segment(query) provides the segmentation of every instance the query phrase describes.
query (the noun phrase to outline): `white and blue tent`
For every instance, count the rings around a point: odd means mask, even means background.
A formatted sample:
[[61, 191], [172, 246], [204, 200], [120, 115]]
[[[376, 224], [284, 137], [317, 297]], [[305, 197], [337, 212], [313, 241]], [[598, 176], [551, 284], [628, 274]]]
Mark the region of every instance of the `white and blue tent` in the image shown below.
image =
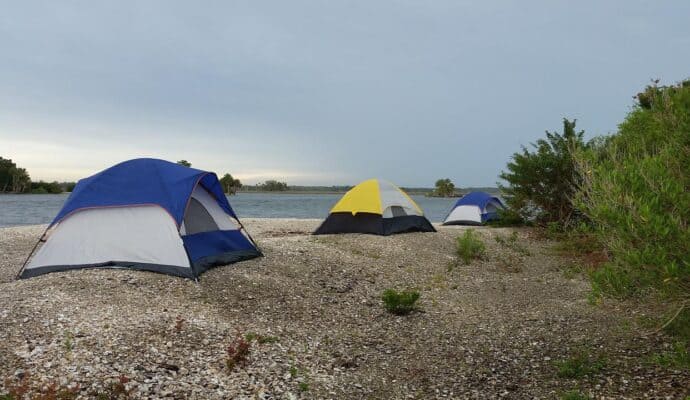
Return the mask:
[[499, 198], [484, 192], [470, 192], [457, 201], [444, 221], [442, 225], [480, 225], [498, 218], [498, 211], [506, 208]]
[[209, 268], [259, 256], [260, 252], [240, 222], [228, 201], [215, 174], [157, 159], [135, 159], [118, 164], [90, 177], [80, 180], [60, 211], [41, 238], [38, 250], [30, 254], [19, 276], [27, 278], [51, 272], [94, 267], [110, 267], [152, 271], [194, 279]]

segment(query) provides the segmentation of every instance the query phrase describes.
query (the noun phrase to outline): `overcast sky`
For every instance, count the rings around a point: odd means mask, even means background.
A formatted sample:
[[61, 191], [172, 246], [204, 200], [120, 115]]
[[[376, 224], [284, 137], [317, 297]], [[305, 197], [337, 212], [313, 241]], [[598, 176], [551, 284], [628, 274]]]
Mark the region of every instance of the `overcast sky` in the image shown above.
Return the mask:
[[77, 180], [125, 159], [144, 157], [191, 161], [195, 167], [234, 175], [249, 183], [275, 178], [293, 184], [353, 184], [370, 177], [385, 178], [403, 186], [432, 186], [436, 178], [449, 177], [459, 186], [494, 185], [511, 154], [549, 130], [561, 130], [563, 117], [576, 118], [589, 137], [614, 131], [632, 104], [632, 97], [654, 77], [668, 84], [690, 76], [690, 1], [523, 1], [208, 1], [0, 1], [0, 155], [28, 169], [33, 180]]

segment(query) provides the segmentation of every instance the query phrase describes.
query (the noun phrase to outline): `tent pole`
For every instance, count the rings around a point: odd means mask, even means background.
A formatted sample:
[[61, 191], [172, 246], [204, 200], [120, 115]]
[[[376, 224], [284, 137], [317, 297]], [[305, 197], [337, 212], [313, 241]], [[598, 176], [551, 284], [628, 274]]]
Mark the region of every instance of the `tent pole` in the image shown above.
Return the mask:
[[20, 279], [21, 274], [24, 270], [30, 259], [36, 250], [40, 243], [44, 241], [45, 237], [45, 235], [50, 227], [49, 225], [44, 231], [34, 246], [22, 265], [21, 269], [18, 272], [15, 278], [16, 280]]
[[235, 218], [238, 223], [240, 226], [240, 227], [246, 234], [252, 243], [263, 256], [263, 252], [256, 242], [254, 240], [250, 234], [246, 229], [242, 223], [239, 219], [240, 218]]

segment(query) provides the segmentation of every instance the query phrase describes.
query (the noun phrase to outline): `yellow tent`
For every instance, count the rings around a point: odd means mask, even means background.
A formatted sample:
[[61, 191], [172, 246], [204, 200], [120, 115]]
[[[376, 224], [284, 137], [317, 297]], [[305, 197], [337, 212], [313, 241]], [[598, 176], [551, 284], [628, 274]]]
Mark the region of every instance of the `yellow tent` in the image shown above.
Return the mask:
[[331, 210], [329, 216], [313, 234], [344, 233], [370, 233], [384, 235], [413, 231], [434, 232], [435, 230], [429, 221], [425, 218], [422, 210], [406, 193], [392, 183], [377, 179], [370, 179], [359, 184], [346, 193]]

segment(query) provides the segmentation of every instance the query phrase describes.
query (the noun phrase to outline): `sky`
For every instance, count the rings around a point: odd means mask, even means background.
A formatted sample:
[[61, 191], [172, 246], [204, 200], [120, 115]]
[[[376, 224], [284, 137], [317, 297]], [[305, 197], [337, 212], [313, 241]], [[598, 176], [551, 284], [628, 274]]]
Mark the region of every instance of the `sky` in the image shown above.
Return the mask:
[[614, 132], [633, 104], [632, 97], [653, 79], [669, 84], [690, 77], [690, 1], [561, 1], [555, 0], [441, 1], [169, 1], [0, 1], [0, 155], [27, 169], [33, 180], [78, 180], [124, 160], [140, 157], [190, 161], [197, 168], [232, 174], [248, 185], [273, 178], [295, 185], [349, 185], [376, 176], [404, 186], [431, 187], [437, 178], [451, 178], [457, 187], [494, 186], [513, 152], [543, 136], [545, 130], [562, 130], [562, 117], [575, 118], [588, 137]]

